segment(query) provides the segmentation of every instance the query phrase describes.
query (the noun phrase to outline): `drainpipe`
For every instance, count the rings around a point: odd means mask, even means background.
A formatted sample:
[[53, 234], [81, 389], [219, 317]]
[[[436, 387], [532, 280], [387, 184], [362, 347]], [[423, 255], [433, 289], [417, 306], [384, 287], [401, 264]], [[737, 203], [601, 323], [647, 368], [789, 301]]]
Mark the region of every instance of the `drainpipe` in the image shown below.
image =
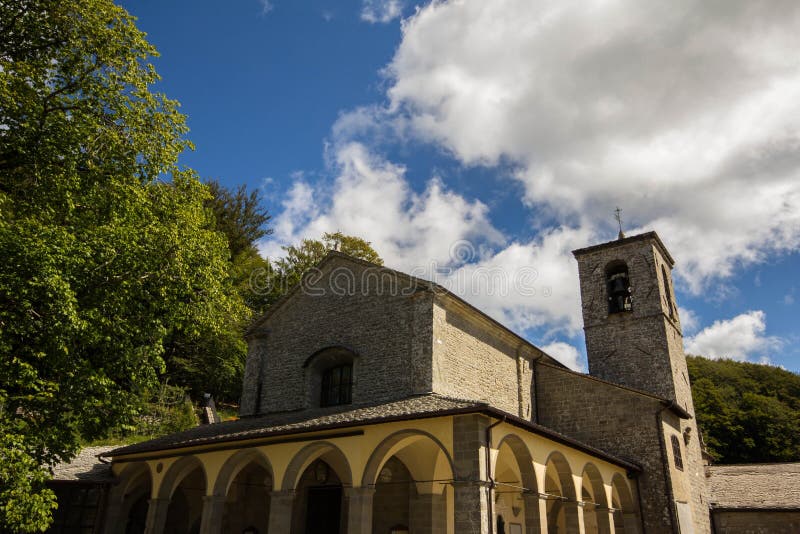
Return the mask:
[[493, 507], [494, 501], [492, 497], [491, 490], [495, 488], [495, 483], [491, 469], [491, 452], [490, 454], [492, 440], [491, 436], [492, 428], [506, 421], [506, 416], [503, 416], [502, 418], [489, 425], [485, 431], [486, 451], [485, 455], [486, 461], [486, 470], [488, 481], [487, 491], [488, 519], [489, 534], [494, 534], [494, 512]]

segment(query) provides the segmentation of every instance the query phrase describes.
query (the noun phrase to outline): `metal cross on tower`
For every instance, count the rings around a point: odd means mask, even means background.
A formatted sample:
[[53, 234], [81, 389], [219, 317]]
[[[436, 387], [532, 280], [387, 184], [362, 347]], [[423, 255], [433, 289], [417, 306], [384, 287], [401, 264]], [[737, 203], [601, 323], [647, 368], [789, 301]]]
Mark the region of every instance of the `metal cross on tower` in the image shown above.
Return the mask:
[[622, 210], [618, 207], [616, 207], [615, 212], [615, 219], [618, 223], [619, 227], [619, 231], [618, 238], [622, 240], [625, 236], [622, 229], [622, 223], [621, 214]]

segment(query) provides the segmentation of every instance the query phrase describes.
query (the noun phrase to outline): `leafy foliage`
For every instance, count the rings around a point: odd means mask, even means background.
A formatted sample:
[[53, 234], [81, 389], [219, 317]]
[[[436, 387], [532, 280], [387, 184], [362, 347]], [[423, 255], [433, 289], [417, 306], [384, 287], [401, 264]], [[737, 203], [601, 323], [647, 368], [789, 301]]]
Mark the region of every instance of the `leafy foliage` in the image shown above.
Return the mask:
[[689, 355], [687, 359], [698, 422], [709, 452], [719, 463], [747, 463], [793, 461], [800, 461], [800, 375], [776, 367], [729, 360], [713, 360]]
[[232, 284], [229, 246], [206, 206], [211, 197], [192, 171], [177, 167], [177, 156], [190, 145], [183, 137], [187, 130], [177, 103], [149, 89], [159, 78], [147, 59], [157, 54], [126, 11], [107, 0], [25, 0], [0, 3], [0, 180], [0, 406], [0, 438], [2, 445], [0, 521], [9, 531], [41, 529], [49, 522], [53, 494], [43, 487], [46, 466], [72, 458], [80, 445], [134, 420], [140, 408], [140, 399], [158, 383], [160, 374], [180, 352], [163, 350], [175, 336], [195, 344], [204, 339], [230, 339], [232, 323], [244, 323], [250, 314]]

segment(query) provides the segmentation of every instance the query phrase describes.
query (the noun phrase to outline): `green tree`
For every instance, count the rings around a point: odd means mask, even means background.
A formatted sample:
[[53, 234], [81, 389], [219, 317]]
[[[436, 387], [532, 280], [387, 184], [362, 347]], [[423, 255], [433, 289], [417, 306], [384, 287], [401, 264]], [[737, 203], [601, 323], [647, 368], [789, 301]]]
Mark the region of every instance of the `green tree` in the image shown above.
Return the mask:
[[714, 459], [722, 463], [800, 461], [800, 375], [773, 366], [726, 360], [713, 360], [689, 355], [687, 359], [698, 422], [704, 437], [708, 451]]
[[300, 244], [283, 247], [286, 256], [264, 265], [255, 265], [249, 271], [248, 290], [250, 294], [249, 301], [253, 310], [260, 315], [273, 303], [287, 293], [300, 282], [302, 276], [323, 259], [330, 251], [335, 250], [381, 266], [384, 262], [368, 241], [358, 237], [346, 235], [340, 232], [324, 233], [321, 239], [303, 239]]
[[284, 280], [284, 286], [290, 288], [297, 284], [305, 273], [324, 258], [329, 251], [335, 250], [351, 256], [383, 266], [383, 261], [378, 254], [372, 247], [370, 243], [359, 237], [345, 235], [340, 232], [334, 233], [325, 233], [320, 240], [305, 239], [298, 245], [284, 247], [287, 256], [276, 261], [276, 269]]
[[25, 0], [0, 3], [0, 164], [0, 370], [0, 522], [11, 531], [42, 530], [50, 521], [54, 495], [44, 487], [49, 465], [72, 458], [82, 440], [89, 441], [133, 420], [144, 393], [153, 389], [165, 367], [164, 343], [177, 331], [188, 338], [229, 335], [227, 317], [247, 318], [248, 312], [231, 283], [228, 245], [205, 206], [212, 197], [191, 171], [177, 167], [177, 156], [190, 145], [183, 137], [187, 130], [175, 102], [150, 89], [159, 78], [147, 60], [157, 54], [126, 11], [107, 0]]

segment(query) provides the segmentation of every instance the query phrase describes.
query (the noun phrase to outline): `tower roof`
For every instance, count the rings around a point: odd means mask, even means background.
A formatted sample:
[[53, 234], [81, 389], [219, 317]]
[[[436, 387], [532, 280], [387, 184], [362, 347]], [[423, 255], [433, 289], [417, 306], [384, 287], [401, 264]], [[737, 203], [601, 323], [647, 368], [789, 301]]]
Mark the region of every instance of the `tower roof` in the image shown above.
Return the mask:
[[654, 242], [666, 260], [669, 262], [670, 266], [674, 265], [674, 260], [656, 232], [652, 231], [618, 239], [612, 241], [574, 250], [573, 254], [576, 258], [583, 255], [636, 242], [649, 240]]

